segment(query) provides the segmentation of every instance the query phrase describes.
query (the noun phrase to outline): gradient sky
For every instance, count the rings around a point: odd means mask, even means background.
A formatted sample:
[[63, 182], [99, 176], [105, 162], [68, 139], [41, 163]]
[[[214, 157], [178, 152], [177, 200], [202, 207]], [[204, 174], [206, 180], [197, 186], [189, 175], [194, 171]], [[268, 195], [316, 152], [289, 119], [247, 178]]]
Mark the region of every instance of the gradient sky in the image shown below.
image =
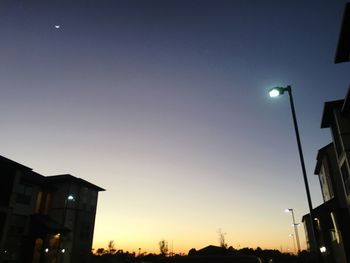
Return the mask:
[[[100, 194], [95, 229], [94, 248], [105, 247], [109, 240], [114, 240], [119, 250], [158, 252], [158, 241], [166, 239], [176, 252], [186, 252], [193, 247], [198, 249], [210, 244], [218, 244], [218, 229], [226, 234], [227, 243], [234, 247], [293, 248], [291, 216], [283, 212], [285, 208], [294, 208], [297, 222], [308, 212], [307, 202], [287, 96], [270, 100], [266, 91], [274, 85], [292, 85], [314, 207], [322, 203], [318, 178], [313, 173], [317, 150], [331, 141], [330, 131], [319, 129], [324, 101], [344, 98], [349, 84], [349, 63], [335, 65], [333, 61], [345, 2], [341, 0], [307, 1], [233, 1], [181, 0], [177, 1], [127, 0], [45, 1], [5, 0], [0, 2], [0, 121], [1, 125], [0, 154], [30, 167], [44, 175], [69, 173], [108, 189]], [[301, 227], [301, 244], [305, 247], [304, 233]]]

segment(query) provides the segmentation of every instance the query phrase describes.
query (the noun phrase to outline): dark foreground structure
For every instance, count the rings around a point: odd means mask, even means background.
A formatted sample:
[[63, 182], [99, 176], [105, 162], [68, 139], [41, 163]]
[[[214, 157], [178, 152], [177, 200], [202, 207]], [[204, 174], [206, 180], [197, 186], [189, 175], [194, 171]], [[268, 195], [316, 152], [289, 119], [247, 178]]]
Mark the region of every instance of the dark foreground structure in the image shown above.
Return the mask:
[[57, 262], [64, 263], [77, 262], [81, 263], [88, 262], [90, 256], [94, 229], [96, 209], [99, 191], [105, 190], [87, 181], [68, 174], [52, 176], [44, 176], [35, 172], [30, 168], [0, 155], [0, 174], [1, 178], [0, 191], [0, 262], [16, 262], [27, 263]]
[[227, 256], [212, 255], [209, 255], [205, 256], [197, 256], [177, 257], [169, 258], [168, 260], [160, 261], [163, 263], [167, 263], [165, 262], [172, 263], [211, 263], [215, 262], [220, 263], [262, 263], [262, 262], [258, 257], [252, 256], [237, 255]]
[[[330, 128], [332, 136], [332, 142], [318, 151], [316, 167], [314, 172], [319, 178], [324, 203], [312, 210], [314, 218], [310, 218], [310, 214], [305, 215], [302, 219], [305, 227], [305, 231], [309, 249], [321, 252], [321, 261], [327, 263], [350, 263], [350, 87], [347, 96], [342, 100], [326, 102], [324, 108], [321, 125], [321, 128]], [[335, 63], [350, 62], [350, 1], [345, 6], [336, 52]], [[311, 225], [314, 225], [316, 240], [311, 240]]]
[[330, 128], [332, 135], [333, 141], [318, 151], [315, 173], [319, 177], [324, 203], [313, 209], [313, 214], [314, 218], [310, 218], [309, 214], [303, 217], [304, 226], [306, 227], [307, 241], [310, 234], [310, 224], [313, 223], [316, 234], [317, 244], [322, 256], [323, 262], [336, 263], [350, 263], [350, 88], [345, 99], [341, 100], [326, 102], [322, 118], [321, 128]]
[[341, 27], [340, 32], [337, 48], [336, 50], [335, 63], [339, 63], [348, 62], [350, 61], [350, 2], [348, 3], [347, 3], [345, 7], [343, 19]]
[[134, 253], [124, 252], [120, 250], [116, 252], [112, 252], [107, 250], [103, 253], [93, 254], [91, 263], [261, 263], [319, 263], [313, 254], [303, 251], [299, 255], [295, 255], [287, 253], [283, 253], [277, 250], [265, 249], [265, 250], [258, 247], [256, 249], [248, 248], [243, 248], [238, 250], [231, 247], [227, 248], [210, 245], [199, 250], [193, 249], [190, 250], [187, 256], [183, 255], [174, 255], [168, 256], [161, 254], [158, 255], [154, 254], [143, 254], [137, 255]]

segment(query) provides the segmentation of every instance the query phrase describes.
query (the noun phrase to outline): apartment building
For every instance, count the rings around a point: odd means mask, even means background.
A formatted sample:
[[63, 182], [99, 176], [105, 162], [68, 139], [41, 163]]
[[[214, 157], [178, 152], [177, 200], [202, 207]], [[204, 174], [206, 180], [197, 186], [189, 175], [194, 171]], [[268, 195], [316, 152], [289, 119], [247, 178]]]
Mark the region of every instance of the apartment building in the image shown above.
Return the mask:
[[306, 226], [306, 233], [307, 237], [310, 230], [309, 226], [313, 221], [318, 246], [320, 250], [324, 262], [350, 263], [350, 165], [350, 92], [350, 88], [345, 100], [330, 101], [325, 103], [321, 124], [321, 128], [330, 128], [332, 136], [332, 142], [318, 151], [315, 173], [319, 178], [324, 203], [313, 209], [313, 214], [314, 218], [311, 220], [308, 214], [303, 217], [304, 226]]
[[74, 262], [87, 262], [91, 251], [98, 195], [103, 189], [87, 181], [68, 174], [49, 176], [43, 176], [33, 171], [33, 169], [4, 157], [0, 155], [0, 171], [1, 175], [0, 194], [0, 262], [30, 262], [34, 263], [49, 262], [59, 262], [63, 263]]

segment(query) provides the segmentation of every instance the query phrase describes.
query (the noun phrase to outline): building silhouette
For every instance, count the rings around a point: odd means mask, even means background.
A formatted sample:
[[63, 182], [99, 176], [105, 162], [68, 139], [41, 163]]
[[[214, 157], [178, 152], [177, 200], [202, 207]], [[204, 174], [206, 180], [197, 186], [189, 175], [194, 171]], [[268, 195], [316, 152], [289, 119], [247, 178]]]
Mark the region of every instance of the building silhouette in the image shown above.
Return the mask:
[[342, 22], [338, 43], [336, 51], [335, 59], [335, 63], [339, 63], [348, 62], [350, 61], [350, 2], [345, 5], [345, 9]]
[[[319, 178], [324, 203], [313, 209], [313, 214], [314, 218], [310, 218], [310, 214], [304, 215], [302, 219], [304, 224], [307, 243], [309, 250], [314, 251], [319, 248], [324, 262], [350, 263], [350, 87], [344, 100], [331, 101], [325, 103], [321, 124], [321, 128], [330, 128], [332, 136], [332, 142], [318, 151], [316, 167], [314, 172]], [[350, 62], [350, 3], [346, 3], [335, 56], [335, 63]], [[316, 240], [312, 240], [311, 224], [313, 224], [315, 230]]]
[[33, 171], [33, 169], [4, 157], [0, 155], [0, 172], [1, 176], [0, 195], [0, 262], [30, 262], [34, 263], [49, 262], [87, 262], [91, 251], [98, 195], [103, 189], [85, 180], [67, 174], [52, 176], [43, 176]]
[[[303, 217], [307, 240], [309, 242], [310, 230], [310, 224], [313, 222], [317, 241], [322, 256], [325, 262], [346, 263], [350, 263], [350, 164], [350, 88], [347, 95], [344, 100], [331, 101], [325, 103], [321, 124], [321, 128], [330, 128], [332, 136], [332, 142], [318, 151], [315, 173], [319, 178], [324, 203], [313, 209], [313, 214], [314, 218], [310, 218], [309, 214]], [[309, 243], [311, 248], [314, 244]]]

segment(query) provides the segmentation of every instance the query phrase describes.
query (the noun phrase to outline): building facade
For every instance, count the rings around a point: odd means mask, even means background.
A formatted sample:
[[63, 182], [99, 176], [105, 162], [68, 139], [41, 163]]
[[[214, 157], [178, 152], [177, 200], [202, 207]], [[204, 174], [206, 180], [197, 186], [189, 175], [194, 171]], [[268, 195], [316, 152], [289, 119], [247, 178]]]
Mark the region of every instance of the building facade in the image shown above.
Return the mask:
[[98, 195], [103, 189], [82, 179], [67, 174], [52, 176], [44, 176], [35, 172], [30, 168], [1, 156], [0, 157], [0, 170], [2, 182], [0, 188], [0, 262], [30, 262], [34, 263], [51, 262], [67, 263], [72, 262], [87, 262], [91, 251]]
[[332, 142], [318, 151], [315, 173], [319, 178], [324, 203], [313, 209], [313, 214], [314, 218], [311, 220], [308, 214], [303, 217], [304, 226], [306, 227], [306, 236], [308, 236], [310, 223], [313, 222], [316, 234], [317, 244], [320, 250], [324, 262], [350, 263], [350, 167], [350, 102], [349, 93], [344, 100], [326, 102], [322, 118], [321, 128], [330, 128], [332, 136]]

